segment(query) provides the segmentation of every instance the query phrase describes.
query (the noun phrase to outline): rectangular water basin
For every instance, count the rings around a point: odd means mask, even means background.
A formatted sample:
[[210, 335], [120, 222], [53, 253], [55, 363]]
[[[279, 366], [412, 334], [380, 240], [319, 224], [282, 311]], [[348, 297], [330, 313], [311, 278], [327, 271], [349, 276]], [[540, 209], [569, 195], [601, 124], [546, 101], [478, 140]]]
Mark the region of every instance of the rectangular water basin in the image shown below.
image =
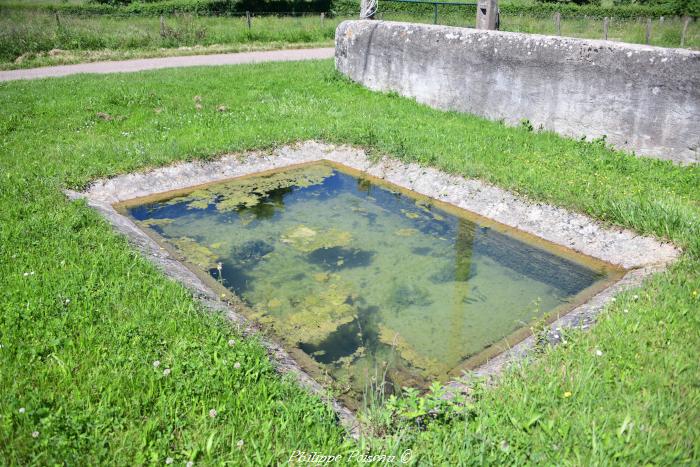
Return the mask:
[[534, 320], [550, 321], [582, 303], [622, 275], [623, 270], [447, 204], [417, 194], [332, 162], [319, 161], [121, 203], [118, 207], [215, 290], [232, 292], [246, 304], [244, 312], [278, 339], [309, 374], [327, 383], [331, 382], [349, 406], [356, 406], [366, 389], [384, 380], [388, 392], [404, 386], [425, 388], [434, 380], [445, 382], [478, 365], [527, 336]]

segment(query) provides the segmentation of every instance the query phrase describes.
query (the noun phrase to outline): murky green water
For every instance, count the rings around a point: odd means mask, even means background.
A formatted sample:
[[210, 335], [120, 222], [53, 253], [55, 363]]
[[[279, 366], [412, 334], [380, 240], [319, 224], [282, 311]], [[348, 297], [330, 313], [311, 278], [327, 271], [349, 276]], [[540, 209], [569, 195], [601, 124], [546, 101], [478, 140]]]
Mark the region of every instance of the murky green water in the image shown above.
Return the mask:
[[606, 278], [604, 271], [561, 256], [435, 206], [428, 201], [403, 194], [321, 163], [277, 173], [241, 179], [200, 189], [186, 195], [128, 208], [132, 217], [161, 236], [190, 262], [249, 303], [252, 317], [263, 323], [291, 349], [299, 349], [311, 357], [339, 388], [356, 399], [370, 381], [388, 366], [387, 379], [392, 386], [424, 386], [434, 379], [442, 379], [483, 350], [572, 299], [576, 295]]

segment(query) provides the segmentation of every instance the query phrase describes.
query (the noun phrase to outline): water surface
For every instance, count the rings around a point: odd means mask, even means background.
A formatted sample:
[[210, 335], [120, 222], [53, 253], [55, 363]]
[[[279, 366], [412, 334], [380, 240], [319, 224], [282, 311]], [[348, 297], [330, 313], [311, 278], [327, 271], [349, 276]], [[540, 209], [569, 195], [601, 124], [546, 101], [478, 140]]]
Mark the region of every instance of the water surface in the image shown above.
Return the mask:
[[309, 357], [300, 361], [314, 375], [327, 374], [339, 390], [356, 401], [373, 378], [388, 381], [388, 390], [402, 386], [424, 387], [433, 380], [444, 380], [486, 349], [554, 310], [561, 310], [605, 279], [607, 272], [569, 253], [564, 257], [535, 242], [525, 240], [450, 209], [322, 162], [293, 169], [206, 186], [186, 194], [127, 208], [130, 215], [180, 253], [192, 267], [235, 293], [249, 305], [248, 316], [262, 323], [292, 351]]

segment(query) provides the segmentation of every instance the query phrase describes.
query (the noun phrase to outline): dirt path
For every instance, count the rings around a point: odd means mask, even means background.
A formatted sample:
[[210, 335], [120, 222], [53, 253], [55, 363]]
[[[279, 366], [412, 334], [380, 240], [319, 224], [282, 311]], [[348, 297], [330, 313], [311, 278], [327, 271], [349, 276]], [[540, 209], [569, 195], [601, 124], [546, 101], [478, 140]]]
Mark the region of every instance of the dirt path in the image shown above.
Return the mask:
[[24, 79], [33, 79], [51, 77], [58, 77], [81, 73], [114, 73], [180, 67], [227, 65], [253, 63], [273, 61], [292, 61], [330, 58], [334, 56], [334, 48], [313, 48], [311, 49], [297, 49], [221, 54], [185, 56], [98, 62], [5, 71], [0, 71], [0, 81], [6, 81]]

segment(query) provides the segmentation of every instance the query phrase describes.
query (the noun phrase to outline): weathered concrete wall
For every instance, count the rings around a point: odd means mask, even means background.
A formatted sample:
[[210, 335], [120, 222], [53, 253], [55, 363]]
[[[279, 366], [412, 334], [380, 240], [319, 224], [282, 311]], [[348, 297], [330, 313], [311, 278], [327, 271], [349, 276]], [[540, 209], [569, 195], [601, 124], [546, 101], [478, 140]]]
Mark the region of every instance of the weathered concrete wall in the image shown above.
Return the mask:
[[619, 148], [634, 151], [638, 154], [687, 163], [700, 162], [700, 53], [681, 49], [669, 49], [612, 42], [404, 23], [376, 21], [345, 21], [336, 30], [336, 66], [338, 70], [373, 90], [394, 91], [434, 107], [471, 113], [492, 119], [502, 119], [513, 125], [527, 118], [536, 129], [541, 126], [567, 136], [595, 138], [606, 136], [608, 142]]

